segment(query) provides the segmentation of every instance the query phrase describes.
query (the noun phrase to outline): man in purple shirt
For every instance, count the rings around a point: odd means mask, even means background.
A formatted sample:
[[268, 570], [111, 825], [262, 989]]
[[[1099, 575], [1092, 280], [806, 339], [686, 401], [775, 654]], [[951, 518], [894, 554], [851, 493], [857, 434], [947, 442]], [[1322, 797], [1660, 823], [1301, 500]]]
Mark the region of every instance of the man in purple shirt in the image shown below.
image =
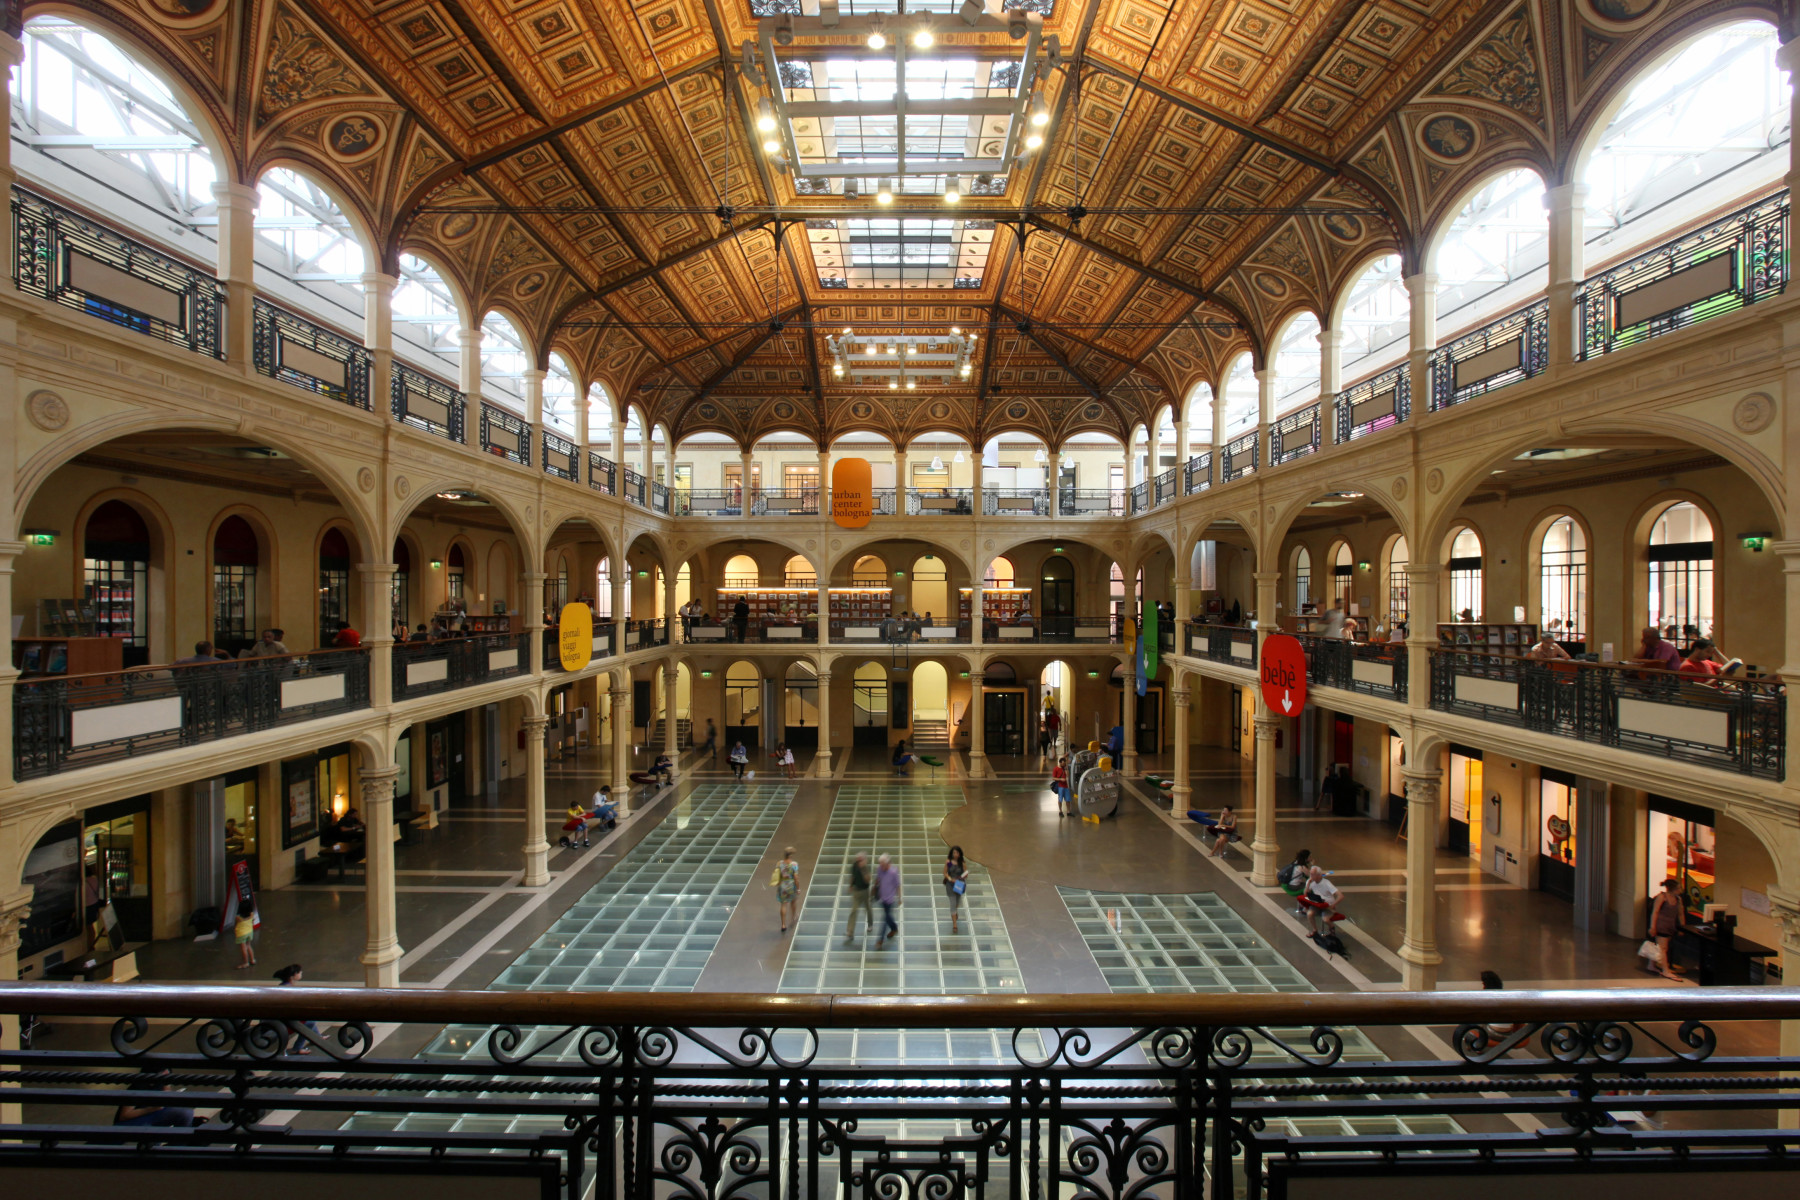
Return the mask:
[[1645, 627], [1642, 632], [1642, 641], [1639, 659], [1657, 659], [1665, 669], [1673, 670], [1679, 667], [1682, 657], [1676, 646], [1662, 637], [1660, 631], [1654, 627]]
[[884, 910], [883, 931], [874, 948], [882, 949], [890, 936], [897, 936], [899, 929], [893, 913], [900, 903], [901, 895], [900, 873], [892, 863], [889, 855], [884, 854], [879, 857], [874, 887], [876, 898]]

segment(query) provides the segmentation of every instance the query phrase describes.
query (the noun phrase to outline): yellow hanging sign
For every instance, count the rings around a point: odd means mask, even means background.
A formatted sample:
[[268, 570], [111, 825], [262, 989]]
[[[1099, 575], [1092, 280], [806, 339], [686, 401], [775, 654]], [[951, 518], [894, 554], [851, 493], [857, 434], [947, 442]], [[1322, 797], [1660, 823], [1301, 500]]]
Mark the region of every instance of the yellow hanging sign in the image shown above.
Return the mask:
[[559, 615], [559, 663], [565, 671], [580, 671], [591, 662], [593, 645], [593, 612], [587, 604], [577, 602], [564, 605]]

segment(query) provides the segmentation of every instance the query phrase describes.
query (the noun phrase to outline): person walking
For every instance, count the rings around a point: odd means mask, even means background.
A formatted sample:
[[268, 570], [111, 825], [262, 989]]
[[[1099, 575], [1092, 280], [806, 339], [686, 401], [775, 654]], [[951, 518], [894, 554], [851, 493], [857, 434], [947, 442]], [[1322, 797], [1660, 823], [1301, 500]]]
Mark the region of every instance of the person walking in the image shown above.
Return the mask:
[[899, 871], [892, 863], [889, 855], [883, 853], [879, 858], [874, 887], [875, 899], [882, 907], [884, 912], [882, 933], [876, 944], [876, 950], [884, 948], [890, 936], [897, 937], [899, 930], [893, 911], [901, 904], [901, 884]]
[[845, 944], [854, 943], [859, 911], [866, 934], [871, 934], [875, 931], [871, 905], [871, 891], [872, 881], [869, 874], [867, 855], [859, 851], [853, 860], [847, 882], [850, 910], [846, 927]]
[[961, 846], [952, 846], [949, 852], [943, 870], [943, 881], [950, 908], [952, 933], [957, 933], [960, 910], [967, 887], [967, 867]]
[[748, 761], [748, 753], [742, 741], [736, 742], [728, 757], [728, 761], [735, 777], [739, 781], [743, 781]]
[[698, 755], [710, 759], [716, 766], [717, 752], [717, 730], [712, 718], [707, 718], [706, 723], [705, 739], [698, 751]]
[[786, 933], [791, 919], [795, 919], [799, 872], [798, 864], [793, 858], [794, 848], [790, 845], [784, 849], [782, 858], [774, 872], [781, 917], [781, 932]]
[[1058, 710], [1054, 707], [1050, 707], [1045, 712], [1043, 724], [1046, 741], [1042, 751], [1047, 754], [1055, 754], [1061, 730], [1061, 719]]
[[1051, 787], [1057, 798], [1059, 817], [1066, 817], [1073, 809], [1073, 797], [1069, 786], [1068, 763], [1068, 755], [1062, 755], [1057, 760], [1052, 771]]
[[256, 931], [256, 912], [254, 907], [241, 907], [238, 912], [234, 924], [234, 938], [239, 948], [241, 960], [236, 969], [246, 969], [255, 964], [253, 941]]
[[1685, 912], [1680, 892], [1680, 884], [1675, 878], [1664, 879], [1653, 902], [1648, 924], [1650, 939], [1654, 941], [1660, 960], [1651, 963], [1647, 968], [1675, 981], [1681, 978], [1680, 970], [1672, 962], [1670, 955], [1672, 939], [1685, 924]]

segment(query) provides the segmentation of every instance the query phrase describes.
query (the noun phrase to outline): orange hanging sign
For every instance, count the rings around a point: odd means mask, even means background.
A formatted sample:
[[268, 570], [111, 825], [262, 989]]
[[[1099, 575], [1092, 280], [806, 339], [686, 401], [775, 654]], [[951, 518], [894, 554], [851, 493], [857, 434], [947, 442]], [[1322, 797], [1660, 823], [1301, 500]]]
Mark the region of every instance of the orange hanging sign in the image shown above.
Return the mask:
[[868, 526], [873, 509], [872, 469], [869, 461], [863, 458], [852, 457], [838, 460], [832, 464], [831, 488], [832, 518], [839, 527], [854, 529]]

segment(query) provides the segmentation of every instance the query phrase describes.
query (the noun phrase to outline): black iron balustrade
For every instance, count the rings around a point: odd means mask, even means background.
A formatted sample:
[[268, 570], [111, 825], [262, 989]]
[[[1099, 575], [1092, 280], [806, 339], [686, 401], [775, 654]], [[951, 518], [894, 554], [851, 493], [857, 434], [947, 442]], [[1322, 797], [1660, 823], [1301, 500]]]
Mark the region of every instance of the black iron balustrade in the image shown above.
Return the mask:
[[1551, 661], [1440, 648], [1431, 656], [1431, 709], [1762, 778], [1780, 780], [1785, 776], [1785, 690], [1779, 682], [1763, 678], [1724, 678], [1560, 660]]
[[464, 436], [466, 401], [462, 392], [431, 376], [396, 361], [392, 365], [390, 393], [392, 414], [395, 420], [456, 443], [462, 443]]
[[1134, 515], [1148, 510], [1150, 506], [1150, 498], [1149, 485], [1147, 481], [1132, 485], [1129, 491], [1129, 512]]
[[725, 489], [692, 489], [677, 492], [673, 502], [672, 514], [676, 516], [741, 516], [741, 492], [738, 488]]
[[546, 473], [571, 482], [580, 483], [581, 450], [571, 441], [548, 429], [544, 429], [541, 435], [543, 468]]
[[816, 486], [804, 486], [763, 488], [758, 490], [752, 500], [752, 514], [757, 515], [820, 515], [820, 489]]
[[984, 515], [1015, 516], [1041, 516], [1046, 517], [1051, 515], [1051, 494], [1048, 488], [1011, 488], [989, 487], [982, 490]]
[[1407, 650], [1405, 642], [1366, 643], [1301, 633], [1298, 637], [1305, 649], [1308, 681], [1316, 686], [1331, 687], [1402, 702], [1407, 699]]
[[1081, 489], [1065, 487], [1058, 490], [1059, 513], [1064, 516], [1091, 515], [1120, 516], [1124, 514], [1124, 492], [1107, 489]]
[[627, 619], [625, 623], [626, 630], [624, 652], [628, 653], [640, 650], [667, 645], [669, 641], [669, 625], [666, 620], [658, 618]]
[[1403, 363], [1341, 391], [1336, 399], [1337, 441], [1343, 443], [1395, 426], [1406, 421], [1411, 416], [1411, 369], [1409, 363]]
[[1205, 657], [1212, 661], [1243, 667], [1255, 667], [1257, 655], [1257, 633], [1253, 628], [1234, 626], [1206, 625], [1198, 628], [1205, 630]]
[[1159, 506], [1176, 498], [1180, 494], [1178, 490], [1178, 480], [1181, 468], [1172, 467], [1157, 475], [1153, 480], [1154, 504]]
[[531, 466], [531, 426], [519, 416], [504, 409], [484, 401], [480, 407], [480, 442], [482, 450], [523, 466]]
[[1739, 309], [1782, 292], [1786, 284], [1790, 196], [1786, 189], [1704, 228], [1684, 235], [1582, 283], [1577, 293], [1583, 359], [1592, 359]]
[[435, 694], [529, 673], [529, 634], [505, 633], [395, 644], [392, 659], [392, 694], [395, 701]]
[[1039, 641], [1053, 643], [1121, 645], [1123, 638], [1123, 619], [1109, 614], [1078, 615], [1046, 614], [1037, 620]]
[[1209, 450], [1198, 455], [1192, 456], [1183, 467], [1183, 489], [1185, 494], [1195, 494], [1209, 489], [1212, 484], [1212, 452]]
[[589, 470], [588, 479], [590, 488], [607, 495], [616, 495], [616, 465], [610, 460], [590, 450], [588, 457]]
[[367, 708], [369, 703], [369, 650], [357, 647], [290, 656], [140, 668], [119, 672], [20, 680], [13, 689], [14, 776], [23, 780]]
[[655, 511], [667, 514], [671, 511], [670, 491], [666, 484], [650, 481], [649, 486], [650, 507]]
[[253, 355], [256, 372], [266, 376], [364, 410], [372, 408], [369, 382], [373, 356], [357, 341], [323, 327], [258, 297], [253, 304]]
[[15, 245], [14, 278], [18, 290], [216, 359], [226, 358], [223, 332], [227, 290], [214, 276], [16, 186], [11, 193]]
[[1270, 440], [1270, 464], [1275, 465], [1293, 461], [1315, 452], [1320, 448], [1322, 436], [1322, 403], [1315, 404], [1285, 416], [1274, 425]]
[[1549, 364], [1549, 301], [1543, 298], [1525, 308], [1509, 314], [1431, 351], [1431, 409], [1440, 410], [1542, 373]]
[[1230, 482], [1253, 473], [1258, 467], [1259, 430], [1251, 430], [1222, 447], [1220, 462], [1220, 482]]
[[[546, 672], [559, 673], [566, 672], [561, 660], [560, 627], [553, 625], [542, 630], [541, 661]], [[592, 629], [589, 665], [611, 655], [613, 624], [605, 618], [595, 618]]]
[[625, 466], [620, 469], [621, 478], [619, 494], [628, 502], [643, 507], [647, 507], [647, 479], [629, 466]]
[[[158, 1167], [248, 1173], [329, 1169], [350, 1192], [402, 1174], [410, 1187], [453, 1176], [551, 1200], [648, 1200], [652, 1197], [1058, 1197], [1281, 1200], [1294, 1195], [1453, 1192], [1465, 1178], [1496, 1194], [1548, 1178], [1557, 1191], [1639, 1186], [1647, 1173], [1728, 1172], [1744, 1186], [1779, 1195], [1795, 1168], [1798, 1057], [1757, 1050], [1769, 1027], [1800, 1016], [1793, 989], [972, 996], [665, 994], [0, 983], [0, 1009], [73, 1029], [75, 1017], [112, 1022], [103, 1049], [57, 1048], [59, 1035], [0, 1053], [8, 1103], [0, 1167], [109, 1169], [128, 1179]], [[911, 1031], [982, 1031], [949, 1061], [868, 1060], [849, 1050]], [[1375, 1057], [1355, 1052], [1370, 1034], [1409, 1026], [1450, 1030], [1444, 1057]], [[120, 1104], [200, 1111], [203, 1124], [136, 1127], [103, 1123]], [[411, 1058], [392, 1051], [449, 1027], [454, 1048]]]
[[928, 489], [908, 488], [906, 500], [906, 516], [927, 515], [931, 516], [950, 515], [971, 515], [973, 510], [973, 490], [966, 488], [934, 488]]

